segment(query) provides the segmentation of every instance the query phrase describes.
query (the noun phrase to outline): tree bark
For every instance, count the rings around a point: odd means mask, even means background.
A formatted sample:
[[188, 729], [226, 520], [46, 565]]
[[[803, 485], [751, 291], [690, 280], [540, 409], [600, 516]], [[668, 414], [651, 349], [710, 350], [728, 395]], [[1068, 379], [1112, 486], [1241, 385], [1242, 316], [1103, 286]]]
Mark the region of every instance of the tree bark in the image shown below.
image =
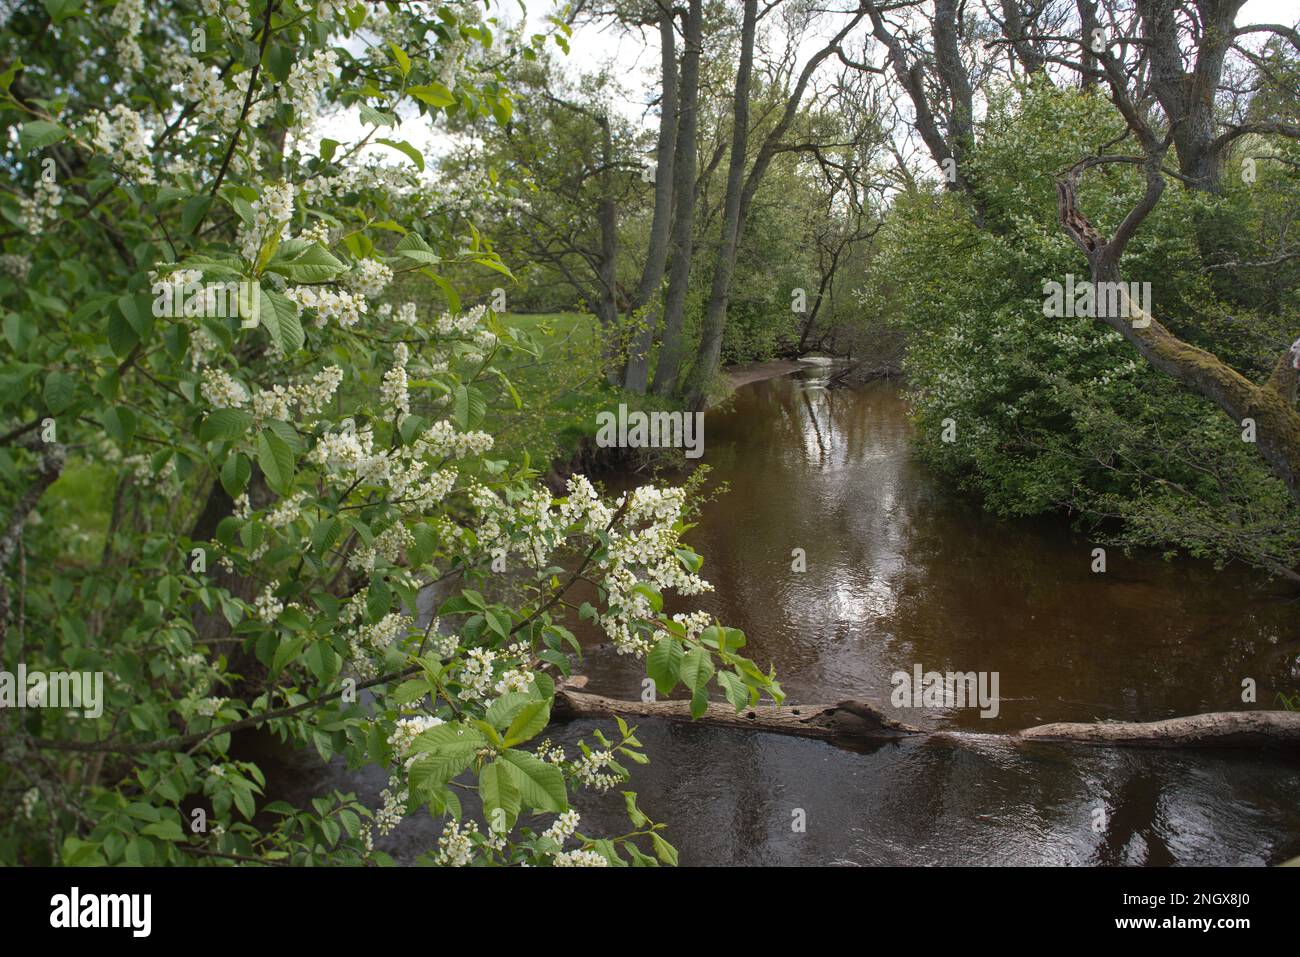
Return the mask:
[[[933, 30], [935, 41], [932, 76], [927, 78], [925, 65], [920, 58], [912, 59], [899, 36], [895, 34], [884, 18], [885, 5], [871, 2], [863, 4], [872, 24], [872, 34], [884, 44], [888, 62], [913, 107], [915, 128], [935, 163], [943, 169], [945, 186], [948, 190], [965, 194], [971, 199], [973, 218], [977, 226], [983, 227], [984, 215], [978, 194], [966, 174], [968, 151], [973, 145], [973, 94], [968, 73], [960, 57], [958, 26], [956, 20], [956, 4], [951, 0], [938, 0], [935, 7]], [[941, 127], [927, 79], [942, 87], [954, 104], [946, 133]]]
[[741, 195], [744, 187], [749, 133], [749, 103], [757, 13], [757, 0], [745, 0], [742, 24], [740, 56], [734, 91], [733, 132], [722, 221], [721, 240], [715, 263], [711, 289], [703, 325], [698, 353], [686, 384], [688, 406], [697, 410], [702, 408], [708, 381], [716, 367], [720, 353], [731, 286], [736, 261], [741, 215]]
[[[707, 384], [717, 370], [738, 245], [754, 198], [772, 160], [783, 147], [782, 141], [797, 113], [810, 80], [822, 62], [834, 53], [840, 52], [843, 41], [867, 14], [863, 6], [835, 36], [806, 62], [792, 91], [786, 99], [782, 115], [764, 138], [748, 175], [744, 175], [745, 156], [742, 149], [737, 160], [737, 144], [748, 149], [748, 94], [753, 55], [753, 27], [751, 23], [747, 42], [742, 33], [741, 68], [737, 75], [736, 127], [733, 131], [733, 141], [723, 222], [723, 244], [719, 251], [699, 349], [685, 389], [688, 405], [695, 410], [703, 409]], [[733, 174], [741, 177], [738, 195], [732, 190]], [[744, 79], [745, 103], [741, 104], [742, 74]], [[733, 215], [732, 199], [739, 200]], [[747, 22], [750, 6], [746, 4]], [[749, 69], [745, 69], [747, 56]]]
[[659, 310], [647, 307], [658, 295], [666, 267], [672, 217], [674, 164], [678, 122], [678, 86], [674, 23], [671, 11], [665, 9], [660, 20], [662, 94], [660, 104], [661, 111], [657, 143], [653, 216], [646, 261], [630, 310], [632, 314], [644, 309], [643, 327], [635, 333], [629, 351], [624, 382], [625, 389], [643, 395], [647, 387], [649, 363], [659, 319]]
[[606, 379], [613, 385], [619, 384], [623, 346], [619, 332], [617, 297], [616, 293], [618, 248], [617, 225], [617, 205], [614, 193], [613, 175], [614, 165], [612, 132], [609, 116], [597, 116], [602, 135], [602, 158], [604, 167], [598, 216], [601, 238], [601, 249], [597, 275], [599, 287], [599, 297], [596, 313], [604, 332], [605, 363]]
[[1138, 0], [1137, 5], [1150, 66], [1150, 87], [1168, 118], [1181, 173], [1192, 188], [1212, 192], [1220, 191], [1221, 158], [1215, 144], [1215, 98], [1221, 81], [1226, 56], [1234, 41], [1234, 23], [1244, 0], [1198, 0], [1192, 5], [1200, 28], [1195, 47], [1195, 58], [1190, 73], [1185, 67], [1178, 22], [1179, 5], [1171, 0]]
[[[1286, 486], [1292, 497], [1300, 503], [1300, 413], [1296, 407], [1298, 365], [1300, 361], [1300, 339], [1279, 360], [1268, 382], [1258, 386], [1211, 353], [1183, 341], [1123, 294], [1125, 308], [1112, 315], [1098, 315], [1099, 319], [1120, 333], [1150, 364], [1216, 404], [1238, 425], [1248, 418], [1255, 420], [1258, 449], [1272, 471]], [[1077, 209], [1076, 180], [1089, 161], [1078, 164], [1057, 183], [1059, 222], [1087, 258], [1092, 282], [1121, 283], [1119, 264], [1124, 247], [1159, 199], [1164, 187], [1160, 154], [1149, 155], [1145, 164], [1148, 184], [1146, 192], [1108, 241]]]
[[572, 687], [560, 687], [556, 693], [553, 717], [558, 719], [622, 717], [660, 719], [675, 722], [811, 738], [839, 744], [907, 738], [932, 737], [972, 742], [996, 739], [1015, 742], [1063, 742], [1107, 746], [1146, 747], [1256, 747], [1274, 745], [1300, 748], [1300, 712], [1274, 711], [1217, 712], [1145, 722], [1051, 723], [1013, 732], [985, 733], [946, 730], [927, 731], [891, 718], [869, 702], [850, 699], [834, 704], [781, 706], [765, 703], [738, 712], [727, 703], [710, 703], [701, 717], [691, 718], [689, 701], [630, 701], [577, 691]]
[[889, 718], [868, 702], [848, 700], [836, 705], [780, 706], [766, 703], [737, 712], [729, 703], [711, 703], [699, 718], [691, 718], [689, 701], [630, 701], [576, 691], [566, 686], [557, 689], [552, 715], [558, 718], [605, 717], [616, 715], [627, 717], [648, 717], [707, 726], [757, 730], [773, 733], [829, 740], [841, 737], [881, 738], [900, 737], [923, 733], [920, 729]]
[[693, 238], [696, 191], [697, 108], [703, 25], [702, 0], [690, 0], [685, 21], [684, 42], [680, 79], [679, 116], [672, 182], [675, 211], [672, 229], [672, 256], [664, 308], [663, 333], [652, 388], [655, 395], [666, 397], [675, 393], [683, 348], [682, 333], [693, 253]]

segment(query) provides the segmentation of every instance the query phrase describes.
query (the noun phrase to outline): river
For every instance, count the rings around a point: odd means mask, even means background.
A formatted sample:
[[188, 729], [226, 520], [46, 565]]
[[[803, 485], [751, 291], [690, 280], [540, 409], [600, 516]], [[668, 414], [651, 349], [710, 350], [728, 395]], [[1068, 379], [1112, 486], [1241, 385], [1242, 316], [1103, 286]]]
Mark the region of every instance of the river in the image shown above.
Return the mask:
[[[911, 452], [905, 403], [892, 382], [829, 391], [821, 368], [743, 386], [728, 409], [707, 416], [704, 460], [731, 491], [706, 505], [688, 539], [705, 558], [703, 573], [717, 590], [682, 607], [704, 607], [749, 636], [748, 653], [763, 667], [774, 663], [790, 703], [824, 703], [851, 697], [871, 699], [902, 720], [925, 727], [1004, 732], [1050, 721], [1150, 720], [1205, 711], [1278, 706], [1276, 695], [1300, 689], [1300, 605], [1254, 573], [1109, 549], [1105, 574], [1091, 571], [1093, 544], [1059, 519], [1004, 522], [983, 514], [928, 473]], [[644, 721], [637, 732], [653, 762], [634, 769], [630, 784], [650, 818], [668, 822], [683, 864], [1274, 864], [1300, 853], [1300, 760], [1277, 753], [1105, 749], [1079, 745], [926, 739], [892, 741], [855, 751], [817, 741]], [[981, 717], [978, 708], [892, 708], [890, 675], [919, 666], [928, 671], [998, 672], [1000, 705], [997, 717]], [[642, 670], [605, 648], [593, 647], [577, 670], [589, 676], [589, 690], [624, 698], [640, 694]], [[579, 796], [584, 831], [621, 833], [628, 830], [618, 789], [607, 796]], [[384, 846], [406, 862], [436, 841], [437, 829], [425, 814], [405, 822]], [[384, 783], [376, 771], [361, 782], [334, 769], [315, 785], [374, 792]], [[570, 753], [595, 722], [577, 721], [551, 730]], [[1256, 682], [1257, 704], [1242, 703], [1243, 679]], [[807, 568], [798, 571], [794, 549], [802, 549]]]

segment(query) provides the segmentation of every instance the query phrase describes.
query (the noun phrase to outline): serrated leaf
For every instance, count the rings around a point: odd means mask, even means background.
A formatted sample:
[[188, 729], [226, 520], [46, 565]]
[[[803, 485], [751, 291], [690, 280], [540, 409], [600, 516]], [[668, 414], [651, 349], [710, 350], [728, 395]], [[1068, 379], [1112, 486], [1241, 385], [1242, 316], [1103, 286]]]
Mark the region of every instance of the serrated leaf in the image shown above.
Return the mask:
[[500, 761], [506, 764], [524, 803], [535, 810], [557, 813], [562, 813], [568, 809], [566, 788], [562, 772], [556, 765], [540, 760], [534, 755], [524, 751], [511, 749], [502, 753]]
[[237, 498], [246, 488], [251, 475], [251, 463], [244, 455], [237, 453], [229, 456], [223, 464], [220, 474], [220, 479], [222, 486], [231, 498]]
[[676, 866], [678, 862], [678, 852], [673, 846], [657, 834], [653, 833], [651, 835], [652, 843], [655, 853], [659, 860], [663, 863], [672, 866]]
[[202, 442], [221, 441], [230, 441], [243, 435], [252, 423], [252, 415], [239, 409], [224, 408], [215, 410], [205, 418], [199, 430], [199, 437]]
[[279, 273], [296, 282], [305, 283], [316, 283], [328, 281], [346, 269], [346, 265], [318, 243], [312, 243], [300, 251], [296, 250], [289, 256], [284, 256], [273, 261], [267, 266], [267, 271]]
[[260, 300], [259, 321], [266, 326], [270, 335], [284, 355], [290, 355], [302, 347], [305, 341], [305, 336], [298, 313], [298, 306], [285, 296], [259, 287]]
[[714, 666], [710, 656], [703, 648], [693, 647], [682, 659], [679, 671], [680, 678], [685, 685], [694, 692], [698, 692], [707, 687], [708, 683], [714, 672]]
[[19, 148], [24, 153], [29, 153], [43, 148], [58, 142], [67, 135], [67, 131], [58, 125], [44, 120], [37, 120], [26, 123], [22, 126], [19, 136]]
[[135, 413], [129, 408], [125, 406], [116, 406], [108, 408], [102, 415], [101, 420], [108, 434], [121, 444], [128, 444], [136, 432], [137, 422]]
[[484, 766], [479, 775], [479, 792], [488, 828], [495, 833], [508, 833], [513, 827], [521, 807], [522, 798], [519, 786], [512, 771], [514, 764], [498, 760]]
[[444, 84], [433, 82], [428, 84], [409, 87], [406, 92], [424, 102], [435, 107], [444, 108], [456, 102], [453, 94]]
[[684, 653], [679, 640], [670, 635], [665, 635], [656, 644], [647, 657], [647, 674], [652, 678], [659, 694], [666, 695], [670, 693], [680, 679], [680, 668]]
[[74, 400], [77, 384], [76, 378], [68, 374], [59, 372], [52, 372], [46, 377], [43, 390], [43, 398], [48, 411], [57, 415], [70, 406]]
[[263, 429], [258, 436], [258, 463], [264, 474], [270, 487], [279, 494], [284, 495], [288, 494], [294, 478], [294, 455], [287, 443], [272, 431]]
[[504, 744], [509, 747], [528, 741], [546, 728], [550, 720], [551, 704], [550, 700], [535, 700], [526, 705], [512, 720], [504, 735]]

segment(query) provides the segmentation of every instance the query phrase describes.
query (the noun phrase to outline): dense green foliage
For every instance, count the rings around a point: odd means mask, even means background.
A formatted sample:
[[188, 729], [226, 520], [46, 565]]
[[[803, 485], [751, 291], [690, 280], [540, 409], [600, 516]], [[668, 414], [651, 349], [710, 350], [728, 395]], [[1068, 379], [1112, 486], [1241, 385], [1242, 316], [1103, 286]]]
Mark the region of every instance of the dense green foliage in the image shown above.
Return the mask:
[[[897, 201], [882, 233], [865, 300], [869, 312], [897, 322], [909, 331], [908, 374], [921, 448], [929, 462], [973, 493], [996, 514], [1024, 516], [1067, 507], [1096, 522], [1113, 541], [1175, 547], [1219, 560], [1242, 559], [1281, 573], [1300, 561], [1300, 512], [1237, 426], [1210, 403], [1152, 368], [1115, 332], [1090, 317], [1045, 317], [1044, 282], [1088, 279], [1087, 267], [1057, 223], [1054, 175], [1121, 131], [1120, 120], [1104, 97], [1045, 86], [1006, 90], [991, 105], [970, 170], [987, 204], [987, 228], [980, 229], [954, 194], [910, 193]], [[1151, 310], [1183, 339], [1209, 349], [1257, 379], [1267, 377], [1300, 308], [1300, 264], [1206, 269], [1207, 263], [1267, 260], [1300, 200], [1300, 180], [1293, 165], [1260, 158], [1254, 183], [1232, 175], [1222, 196], [1170, 189], [1131, 244], [1124, 263], [1126, 280], [1151, 283]], [[1140, 172], [1124, 165], [1106, 169], [1085, 185], [1084, 202], [1105, 229], [1112, 229], [1141, 192]], [[946, 419], [955, 423], [955, 441], [943, 441]], [[1300, 158], [1293, 143], [1283, 158]]]
[[[745, 637], [702, 616], [663, 614], [663, 593], [701, 591], [700, 559], [680, 541], [689, 511], [683, 490], [647, 487], [607, 503], [580, 477], [558, 499], [540, 485], [525, 453], [531, 440], [493, 441], [530, 402], [521, 390], [541, 380], [546, 330], [501, 321], [488, 297], [471, 307], [447, 277], [479, 272], [507, 286], [512, 273], [475, 224], [492, 183], [434, 184], [419, 148], [394, 133], [399, 123], [508, 122], [514, 104], [499, 69], [550, 42], [500, 31], [479, 3], [179, 2], [146, 10], [140, 1], [53, 0], [21, 7], [0, 35], [0, 107], [18, 130], [1, 159], [16, 188], [0, 201], [4, 235], [1, 491], [5, 521], [0, 602], [4, 660], [48, 677], [14, 690], [0, 712], [0, 861], [30, 863], [386, 863], [379, 841], [408, 813], [424, 807], [446, 823], [433, 863], [638, 864], [676, 861], [676, 852], [626, 791], [630, 830], [614, 839], [580, 833], [571, 798], [586, 787], [604, 791], [628, 779], [627, 763], [647, 760], [626, 724], [570, 757], [543, 741], [556, 686], [579, 649], [564, 621], [592, 617], [621, 651], [641, 658], [662, 695], [682, 684], [699, 712], [715, 687], [739, 708], [780, 687], [739, 652]], [[297, 806], [267, 799], [267, 775], [237, 752], [239, 735], [254, 730], [351, 765], [378, 764], [390, 777], [380, 808], [334, 792]], [[66, 703], [56, 672], [102, 676], [102, 698]], [[361, 124], [349, 141], [306, 135], [333, 112]], [[579, 576], [596, 583], [592, 603], [576, 607], [564, 597]]]

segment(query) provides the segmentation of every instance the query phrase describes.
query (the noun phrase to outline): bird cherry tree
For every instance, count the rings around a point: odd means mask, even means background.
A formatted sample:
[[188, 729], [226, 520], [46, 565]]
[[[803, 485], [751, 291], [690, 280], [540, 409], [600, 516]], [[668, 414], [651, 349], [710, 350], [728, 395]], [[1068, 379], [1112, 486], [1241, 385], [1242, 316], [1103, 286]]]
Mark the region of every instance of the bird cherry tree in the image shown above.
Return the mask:
[[[0, 296], [5, 352], [0, 378], [0, 633], [7, 667], [104, 674], [102, 714], [47, 707], [0, 708], [1, 860], [46, 863], [385, 863], [377, 844], [407, 814], [426, 807], [446, 825], [429, 858], [436, 863], [612, 864], [674, 862], [677, 853], [626, 792], [631, 829], [614, 838], [583, 831], [577, 795], [619, 786], [646, 756], [626, 723], [567, 754], [544, 738], [557, 688], [578, 645], [565, 620], [589, 615], [621, 652], [643, 658], [661, 694], [685, 684], [698, 714], [715, 684], [737, 708], [782, 692], [773, 677], [739, 654], [745, 636], [700, 614], [667, 615], [663, 595], [704, 591], [699, 557], [683, 543], [685, 492], [648, 486], [608, 501], [578, 476], [558, 498], [484, 429], [489, 399], [525, 403], [508, 376], [511, 361], [538, 348], [485, 305], [462, 302], [448, 276], [461, 269], [509, 271], [474, 225], [480, 185], [434, 182], [403, 129], [471, 112], [509, 123], [512, 105], [501, 67], [565, 33], [527, 36], [502, 28], [483, 1], [350, 4], [333, 0], [48, 0], [7, 5], [0, 41], [0, 105], [7, 117]], [[391, 778], [377, 807], [336, 792], [297, 805], [272, 799], [264, 771], [239, 753], [239, 733], [255, 730], [352, 765], [380, 764]], [[356, 136], [320, 136], [324, 117], [342, 117]], [[18, 689], [29, 706], [45, 703], [41, 686]], [[590, 603], [571, 598], [578, 581], [595, 585]]]

